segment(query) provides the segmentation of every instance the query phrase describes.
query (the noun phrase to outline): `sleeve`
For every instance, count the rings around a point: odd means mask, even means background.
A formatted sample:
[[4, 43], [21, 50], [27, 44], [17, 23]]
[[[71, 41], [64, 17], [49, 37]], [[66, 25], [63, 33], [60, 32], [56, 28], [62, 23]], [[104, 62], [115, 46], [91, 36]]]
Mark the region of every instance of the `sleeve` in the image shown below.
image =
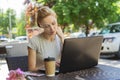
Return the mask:
[[28, 47], [29, 47], [34, 50], [36, 51], [37, 49], [36, 43], [34, 42], [36, 42], [32, 37], [30, 40], [29, 38]]

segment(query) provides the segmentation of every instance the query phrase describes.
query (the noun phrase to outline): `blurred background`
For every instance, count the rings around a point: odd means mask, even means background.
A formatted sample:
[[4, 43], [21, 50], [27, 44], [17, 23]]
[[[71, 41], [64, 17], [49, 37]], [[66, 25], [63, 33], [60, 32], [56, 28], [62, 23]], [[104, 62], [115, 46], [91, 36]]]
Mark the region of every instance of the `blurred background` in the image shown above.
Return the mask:
[[[62, 29], [66, 38], [80, 38], [85, 37], [102, 35], [104, 37], [104, 41], [102, 45], [101, 53], [115, 53], [119, 58], [120, 56], [120, 26], [120, 0], [75, 0], [15, 0], [17, 1], [11, 0], [0, 0], [0, 45], [5, 45], [17, 43], [24, 43], [24, 41], [27, 45], [29, 38], [30, 38], [34, 35], [36, 35], [42, 32], [38, 27], [36, 23], [37, 11], [40, 6], [48, 6], [54, 10], [57, 14], [58, 22], [59, 25]], [[114, 31], [117, 29], [118, 29], [118, 31]], [[8, 47], [6, 48], [10, 48], [12, 47]]]
[[[42, 5], [44, 5], [48, 6], [53, 9], [57, 13], [59, 26], [61, 26], [66, 37], [70, 36], [68, 35], [75, 32], [85, 33], [83, 34], [85, 35], [80, 34], [83, 36], [87, 36], [100, 31], [100, 30], [108, 24], [110, 23], [119, 22], [120, 20], [120, 0], [91, 0], [93, 1], [89, 0], [16, 0], [18, 1], [10, 0], [0, 0], [0, 40], [1, 38], [3, 39], [4, 37], [5, 40], [10, 39], [12, 40], [19, 36], [27, 36], [28, 31], [29, 27], [30, 29], [36, 26], [35, 21], [36, 23], [36, 19], [35, 19], [37, 8]], [[31, 36], [30, 34], [29, 36]]]
[[2, 51], [0, 51], [0, 73], [1, 77], [5, 78], [0, 80], [5, 80], [7, 74], [4, 75], [4, 73], [8, 73], [6, 61], [2, 58], [5, 58], [3, 52], [2, 54], [3, 48], [6, 49], [5, 52], [8, 56], [23, 56], [28, 54], [27, 47], [28, 41], [31, 37], [40, 33], [41, 31], [38, 27], [36, 23], [37, 11], [39, 7], [43, 5], [48, 6], [54, 10], [57, 14], [58, 22], [59, 25], [62, 29], [64, 33], [65, 38], [79, 38], [95, 36], [99, 36], [99, 35], [104, 37], [101, 49], [100, 63], [114, 67], [116, 67], [120, 68], [120, 0], [0, 0], [0, 47]]

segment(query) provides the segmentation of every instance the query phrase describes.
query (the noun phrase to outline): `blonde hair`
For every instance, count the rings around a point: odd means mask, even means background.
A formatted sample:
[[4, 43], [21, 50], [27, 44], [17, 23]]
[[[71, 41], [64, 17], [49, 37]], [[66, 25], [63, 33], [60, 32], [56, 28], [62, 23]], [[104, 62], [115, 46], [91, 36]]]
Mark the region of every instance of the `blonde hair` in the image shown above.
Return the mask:
[[37, 23], [40, 28], [39, 22], [43, 20], [42, 19], [50, 15], [52, 15], [56, 17], [57, 18], [56, 14], [53, 10], [46, 6], [43, 6], [39, 8], [37, 12]]

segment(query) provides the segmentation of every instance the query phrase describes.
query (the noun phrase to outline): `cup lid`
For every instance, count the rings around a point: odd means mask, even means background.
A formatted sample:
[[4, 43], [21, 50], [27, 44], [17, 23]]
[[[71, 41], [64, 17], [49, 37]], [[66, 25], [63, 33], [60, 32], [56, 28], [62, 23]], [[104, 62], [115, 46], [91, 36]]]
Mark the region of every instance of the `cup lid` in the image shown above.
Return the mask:
[[55, 61], [55, 58], [53, 57], [47, 57], [49, 58], [44, 58], [44, 61]]

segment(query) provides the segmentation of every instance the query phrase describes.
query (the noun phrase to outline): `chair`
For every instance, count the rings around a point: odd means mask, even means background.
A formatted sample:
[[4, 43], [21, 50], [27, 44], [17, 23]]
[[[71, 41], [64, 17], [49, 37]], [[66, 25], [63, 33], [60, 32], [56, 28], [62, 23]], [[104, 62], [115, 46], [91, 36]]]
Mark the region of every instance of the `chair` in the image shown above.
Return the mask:
[[9, 70], [17, 70], [15, 69], [19, 68], [23, 71], [28, 71], [28, 56], [8, 56], [7, 55], [6, 60], [8, 67]]
[[0, 56], [1, 60], [5, 59], [6, 55], [7, 55], [7, 51], [5, 46], [0, 46]]

